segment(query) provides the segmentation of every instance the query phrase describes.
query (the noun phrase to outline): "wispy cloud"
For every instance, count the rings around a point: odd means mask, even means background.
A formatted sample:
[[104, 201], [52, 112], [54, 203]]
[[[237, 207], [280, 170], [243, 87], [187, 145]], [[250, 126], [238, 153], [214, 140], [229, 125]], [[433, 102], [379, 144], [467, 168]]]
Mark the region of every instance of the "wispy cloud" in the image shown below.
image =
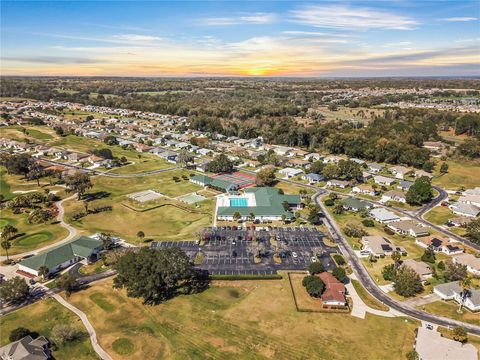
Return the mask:
[[289, 35], [293, 35], [310, 36], [314, 37], [318, 36], [337, 37], [350, 37], [351, 35], [322, 32], [310, 31], [283, 31], [282, 34]]
[[131, 42], [152, 42], [156, 41], [161, 40], [161, 38], [156, 36], [141, 35], [135, 34], [123, 34], [119, 35], [114, 35], [113, 38], [117, 40]]
[[360, 8], [343, 5], [309, 5], [290, 11], [291, 21], [299, 24], [325, 28], [351, 29], [358, 30], [382, 29], [411, 30], [419, 23], [410, 17], [399, 15], [389, 12], [367, 8]]
[[277, 15], [272, 13], [256, 12], [258, 13], [246, 14], [241, 14], [236, 16], [228, 17], [212, 17], [198, 20], [198, 22], [203, 25], [216, 26], [223, 26], [243, 24], [269, 24], [275, 22], [277, 19]]
[[449, 17], [451, 18], [446, 18], [440, 19], [441, 21], [452, 22], [466, 22], [475, 21], [479, 19], [475, 17]]
[[74, 57], [52, 56], [36, 56], [14, 57], [7, 57], [9, 56], [0, 58], [2, 61], [23, 62], [42, 64], [93, 64], [105, 62], [103, 60], [99, 59], [80, 57]]

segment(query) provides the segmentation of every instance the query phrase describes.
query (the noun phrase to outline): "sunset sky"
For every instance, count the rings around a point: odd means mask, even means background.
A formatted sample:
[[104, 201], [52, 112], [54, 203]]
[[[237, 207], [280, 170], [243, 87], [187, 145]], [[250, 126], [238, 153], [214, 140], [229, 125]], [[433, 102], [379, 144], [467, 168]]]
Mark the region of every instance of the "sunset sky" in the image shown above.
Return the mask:
[[283, 1], [219, 1], [171, 2], [83, 1], [79, 2], [67, 1], [1, 1], [1, 75], [177, 76], [287, 76], [298, 77], [379, 76], [480, 75], [480, 1], [357, 1], [341, 2], [313, 1], [308, 3]]

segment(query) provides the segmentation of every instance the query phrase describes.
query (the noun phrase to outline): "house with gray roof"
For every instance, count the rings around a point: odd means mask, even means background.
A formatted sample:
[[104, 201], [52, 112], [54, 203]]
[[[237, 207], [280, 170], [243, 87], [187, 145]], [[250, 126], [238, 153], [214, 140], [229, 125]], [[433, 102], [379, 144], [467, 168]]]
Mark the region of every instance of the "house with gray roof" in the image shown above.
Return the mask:
[[400, 180], [398, 186], [397, 184], [397, 188], [403, 191], [408, 191], [410, 187], [414, 184], [414, 182], [406, 180]]
[[391, 222], [399, 221], [400, 219], [401, 218], [394, 213], [390, 211], [383, 208], [375, 208], [370, 211], [370, 216], [380, 223], [387, 224]]
[[358, 211], [371, 209], [373, 206], [372, 204], [366, 201], [355, 198], [347, 198], [342, 202], [343, 208], [347, 210]]
[[50, 351], [48, 347], [49, 343], [45, 337], [41, 336], [34, 339], [29, 335], [21, 339], [13, 342], [7, 345], [0, 348], [0, 359], [5, 360], [46, 360], [51, 359], [51, 355]]
[[474, 205], [460, 202], [457, 202], [449, 206], [453, 213], [463, 216], [473, 217], [477, 217], [480, 213], [480, 208]]
[[324, 177], [321, 175], [314, 173], [309, 173], [307, 174], [302, 176], [302, 179], [308, 181], [309, 184], [312, 184], [320, 182], [324, 180]]
[[463, 301], [463, 306], [472, 311], [480, 311], [480, 290], [474, 289], [470, 289], [466, 290], [466, 294], [463, 293], [463, 290], [458, 281], [451, 282], [437, 285], [433, 288], [433, 292], [439, 296], [443, 300], [453, 300], [459, 303]]
[[96, 260], [97, 256], [102, 249], [103, 245], [102, 241], [84, 236], [79, 238], [58, 246], [39, 254], [23, 260], [19, 264], [19, 270], [37, 277], [39, 274], [39, 269], [44, 266], [49, 269], [49, 274], [54, 274], [82, 260]]

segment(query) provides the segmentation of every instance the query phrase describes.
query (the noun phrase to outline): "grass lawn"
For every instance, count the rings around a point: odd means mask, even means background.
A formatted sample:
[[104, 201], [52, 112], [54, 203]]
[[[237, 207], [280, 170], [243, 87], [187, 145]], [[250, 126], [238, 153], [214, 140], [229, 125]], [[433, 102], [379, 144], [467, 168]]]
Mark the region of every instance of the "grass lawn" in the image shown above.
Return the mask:
[[365, 288], [361, 285], [359, 281], [355, 280], [351, 280], [352, 284], [360, 298], [371, 308], [383, 311], [388, 311], [389, 307], [382, 303], [367, 292]]
[[117, 168], [113, 169], [109, 172], [121, 174], [126, 174], [146, 172], [154, 170], [165, 169], [175, 167], [175, 164], [171, 164], [158, 157], [153, 158], [147, 157], [146, 159], [143, 155], [142, 158], [134, 160], [134, 163]]
[[[0, 220], [6, 221], [18, 229], [18, 235], [11, 242], [12, 247], [9, 250], [9, 255], [12, 255], [33, 250], [58, 241], [62, 239], [68, 235], [68, 231], [58, 224], [53, 224], [49, 222], [42, 224], [30, 224], [27, 222], [28, 214], [15, 214], [10, 210], [4, 209], [2, 212], [2, 217]], [[1, 251], [1, 255], [6, 255], [5, 251], [2, 247]]]
[[278, 181], [276, 185], [275, 184], [275, 188], [281, 189], [283, 190], [285, 194], [293, 194], [297, 195], [301, 189], [303, 189], [307, 190], [307, 194], [313, 195], [315, 192], [314, 190], [310, 188], [306, 188], [298, 185], [294, 185], [286, 182]]
[[33, 141], [38, 143], [38, 140], [45, 141], [49, 141], [53, 139], [58, 137], [53, 130], [50, 129], [46, 126], [28, 126], [13, 125], [9, 126], [2, 127], [2, 138], [10, 139], [20, 141], [27, 141], [25, 140]]
[[[400, 318], [384, 318], [368, 314], [365, 319], [354, 318], [347, 314], [313, 313], [296, 312], [287, 278], [281, 280], [217, 282], [208, 290], [201, 294], [179, 297], [158, 306], [143, 306], [141, 301], [127, 297], [125, 291], [112, 290], [111, 280], [96, 283], [86, 290], [73, 294], [69, 300], [86, 313], [97, 332], [100, 344], [116, 359], [143, 359], [154, 358], [177, 359], [269, 359], [405, 359], [406, 353], [411, 350], [415, 339], [414, 329], [418, 326], [417, 322]], [[99, 293], [104, 294], [100, 302], [90, 295]]]
[[[21, 327], [26, 327], [30, 330], [38, 333], [49, 338], [53, 329], [56, 325], [65, 324], [72, 326], [87, 333], [80, 319], [53, 299], [47, 299], [22, 308], [14, 312], [0, 318], [0, 345], [3, 346], [10, 342], [8, 338], [11, 331], [16, 328]], [[53, 352], [54, 359], [76, 359], [89, 360], [98, 358], [92, 347], [87, 335], [83, 339], [64, 345], [58, 344], [58, 350]]]
[[189, 171], [177, 170], [160, 174], [136, 178], [117, 178], [97, 177], [93, 178], [94, 187], [88, 193], [105, 192], [108, 196], [88, 203], [90, 208], [108, 205], [113, 207], [112, 211], [89, 215], [75, 222], [70, 221], [72, 214], [83, 210], [83, 203], [73, 200], [65, 204], [67, 219], [75, 227], [92, 232], [108, 232], [119, 236], [129, 241], [140, 242], [136, 235], [138, 231], [144, 231], [146, 239], [163, 240], [179, 240], [194, 239], [197, 230], [212, 223], [214, 199], [208, 199], [197, 204], [198, 208], [193, 206], [189, 207], [196, 212], [188, 212], [182, 209], [169, 205], [142, 212], [134, 211], [122, 205], [127, 194], [149, 189], [153, 189], [168, 196], [174, 197], [201, 189], [199, 186], [182, 179], [178, 184], [172, 180], [172, 176], [188, 175]]
[[307, 292], [305, 288], [302, 284], [303, 278], [309, 274], [306, 273], [290, 273], [288, 275], [290, 279], [292, 285], [291, 287], [293, 292], [294, 292], [297, 303], [298, 308], [302, 310], [309, 311], [322, 311], [322, 302], [320, 299], [311, 297]]
[[428, 221], [438, 225], [445, 225], [445, 224], [448, 220], [452, 218], [457, 217], [457, 215], [453, 214], [451, 210], [447, 207], [443, 206], [436, 206], [431, 210], [424, 215], [424, 218]]
[[457, 312], [458, 308], [458, 303], [451, 301], [444, 301], [440, 300], [418, 307], [418, 308], [427, 312], [438, 315], [446, 317], [475, 325], [480, 326], [480, 313], [474, 313], [463, 307], [461, 315]]
[[440, 166], [438, 163], [434, 174], [435, 176], [432, 183], [446, 189], [457, 190], [463, 187], [467, 189], [480, 186], [480, 165], [480, 161], [469, 161], [465, 160], [459, 161], [448, 160], [444, 161], [449, 165], [448, 173], [443, 175], [438, 174]]

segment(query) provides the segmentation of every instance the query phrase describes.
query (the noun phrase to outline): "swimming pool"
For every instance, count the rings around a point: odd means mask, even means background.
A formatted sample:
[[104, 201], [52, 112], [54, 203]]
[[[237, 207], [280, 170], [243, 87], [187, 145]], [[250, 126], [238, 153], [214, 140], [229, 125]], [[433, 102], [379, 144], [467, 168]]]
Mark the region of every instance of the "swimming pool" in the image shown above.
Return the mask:
[[246, 207], [248, 206], [248, 202], [246, 198], [232, 198], [228, 201], [230, 201], [230, 207]]

